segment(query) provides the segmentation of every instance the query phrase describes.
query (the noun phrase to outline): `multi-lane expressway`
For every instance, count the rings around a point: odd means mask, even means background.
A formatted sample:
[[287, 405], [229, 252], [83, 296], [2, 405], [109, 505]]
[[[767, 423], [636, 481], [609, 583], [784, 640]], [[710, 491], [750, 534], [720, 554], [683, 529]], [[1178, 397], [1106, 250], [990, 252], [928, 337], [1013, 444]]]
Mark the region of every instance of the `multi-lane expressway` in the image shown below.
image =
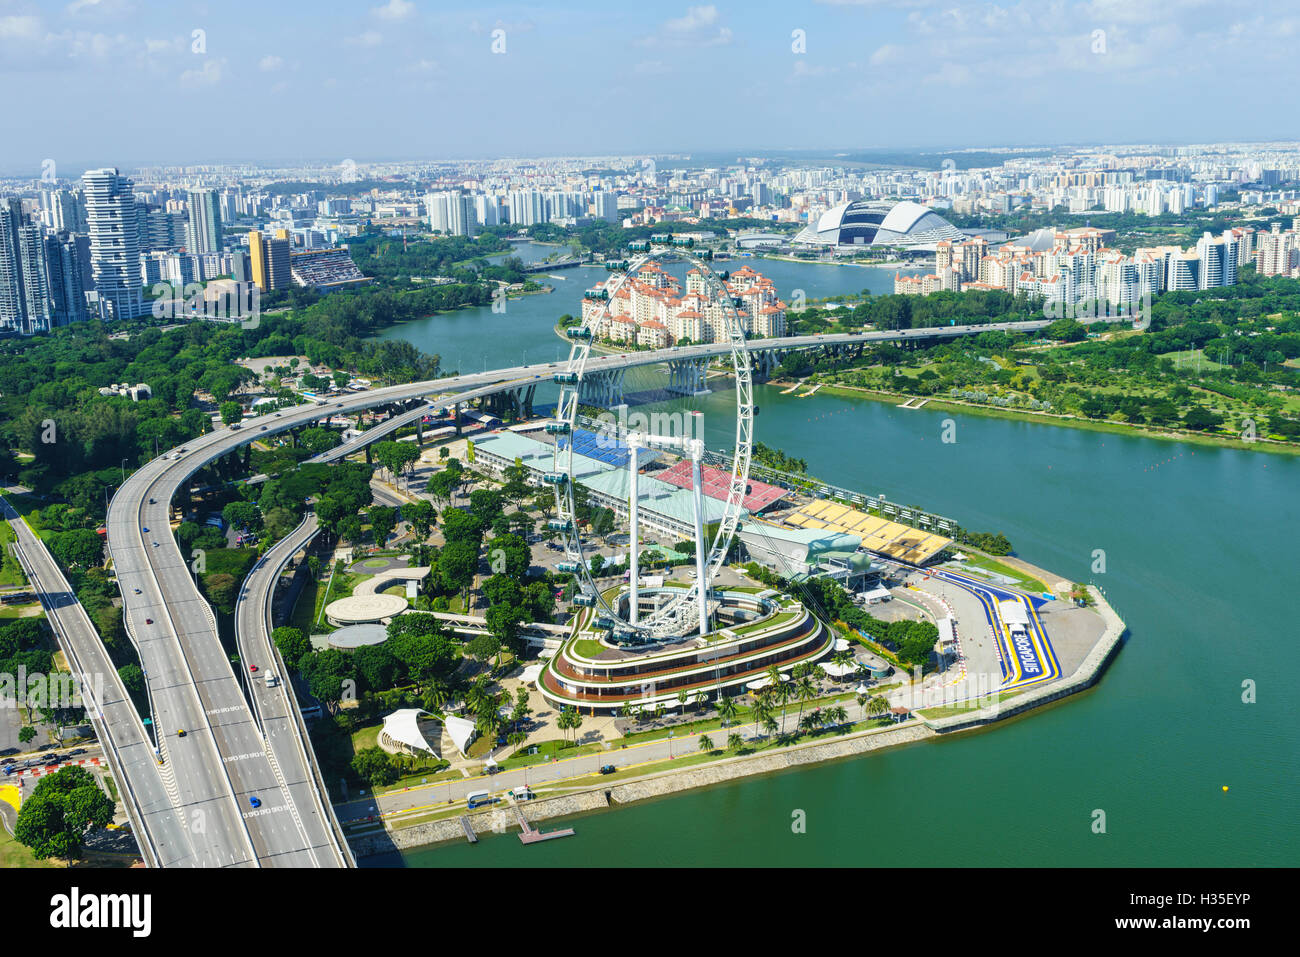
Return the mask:
[[[237, 675], [220, 642], [215, 616], [199, 592], [169, 527], [170, 501], [201, 467], [251, 442], [335, 415], [400, 404], [431, 395], [454, 393], [430, 404], [439, 407], [546, 379], [561, 363], [544, 363], [369, 390], [245, 420], [238, 429], [223, 429], [200, 437], [145, 464], [128, 478], [111, 501], [106, 525], [110, 552], [124, 601], [126, 626], [138, 647], [148, 680], [166, 771], [175, 780], [177, 817], [193, 833], [202, 835], [206, 851], [200, 862], [225, 866], [348, 866], [352, 860], [331, 819], [307, 746], [295, 736], [280, 732], [274, 741], [250, 704], [247, 663]], [[1049, 324], [1045, 321], [754, 340], [750, 351], [802, 349], [965, 336], [987, 331], [1036, 331]], [[605, 372], [673, 360], [708, 358], [728, 354], [731, 346], [721, 343], [590, 358], [587, 372]], [[424, 402], [319, 458], [332, 459], [351, 452], [430, 411]], [[283, 693], [272, 696], [292, 708], [292, 699]]]

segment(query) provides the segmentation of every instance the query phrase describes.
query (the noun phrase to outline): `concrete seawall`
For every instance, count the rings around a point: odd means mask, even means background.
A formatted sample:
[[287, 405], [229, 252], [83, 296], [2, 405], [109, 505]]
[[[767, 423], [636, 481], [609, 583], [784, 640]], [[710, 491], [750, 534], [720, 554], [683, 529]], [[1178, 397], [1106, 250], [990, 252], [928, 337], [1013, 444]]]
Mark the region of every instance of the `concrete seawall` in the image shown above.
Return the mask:
[[1103, 634], [1071, 675], [1015, 696], [1013, 700], [999, 703], [998, 708], [925, 720], [926, 724], [936, 732], [943, 734], [970, 729], [1002, 720], [1087, 689], [1098, 681], [1119, 646], [1126, 626], [1099, 591], [1090, 585], [1089, 591], [1106, 626]]
[[[776, 753], [733, 757], [697, 767], [670, 770], [607, 787], [596, 786], [576, 793], [531, 801], [522, 806], [530, 823], [624, 805], [755, 775], [857, 755], [935, 737], [936, 733], [917, 720], [902, 725], [860, 732], [842, 738], [796, 745]], [[442, 843], [466, 840], [459, 816], [375, 834], [351, 837], [350, 845], [358, 858]], [[503, 804], [490, 809], [467, 814], [475, 833], [504, 833], [518, 827], [512, 806]]]
[[[459, 815], [444, 819], [370, 835], [352, 837], [349, 842], [357, 858], [434, 844], [466, 839]], [[607, 808], [608, 802], [602, 790], [592, 790], [572, 794], [540, 799], [520, 805], [530, 823]], [[511, 829], [519, 829], [513, 805], [502, 803], [486, 809], [465, 814], [476, 833], [504, 833]]]

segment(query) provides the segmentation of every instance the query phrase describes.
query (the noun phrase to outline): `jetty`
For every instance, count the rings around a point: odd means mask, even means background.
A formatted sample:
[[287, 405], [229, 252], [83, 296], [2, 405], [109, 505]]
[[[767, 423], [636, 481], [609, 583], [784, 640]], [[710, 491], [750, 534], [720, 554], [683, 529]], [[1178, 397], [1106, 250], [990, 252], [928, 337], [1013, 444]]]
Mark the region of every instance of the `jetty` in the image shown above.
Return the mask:
[[520, 807], [516, 804], [514, 808], [521, 828], [520, 841], [525, 845], [574, 835], [575, 831], [571, 828], [558, 829], [547, 832], [543, 832], [532, 827], [525, 817]]

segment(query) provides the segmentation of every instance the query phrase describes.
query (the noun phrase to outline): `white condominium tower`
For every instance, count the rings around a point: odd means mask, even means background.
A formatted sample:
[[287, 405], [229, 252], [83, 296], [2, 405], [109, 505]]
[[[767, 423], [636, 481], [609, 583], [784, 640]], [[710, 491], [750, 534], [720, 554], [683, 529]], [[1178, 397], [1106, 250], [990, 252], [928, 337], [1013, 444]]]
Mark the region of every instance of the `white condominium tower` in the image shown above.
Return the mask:
[[138, 227], [132, 181], [119, 174], [115, 167], [86, 171], [82, 177], [87, 217], [93, 278], [99, 301], [101, 319], [135, 318], [143, 314], [143, 304]]
[[188, 192], [188, 207], [189, 219], [187, 229], [187, 239], [188, 253], [196, 255], [221, 252], [223, 248], [222, 235], [222, 222], [219, 195], [215, 189], [201, 189]]
[[430, 230], [451, 236], [470, 236], [475, 233], [477, 224], [476, 211], [473, 197], [459, 192], [445, 191], [425, 194], [425, 203]]

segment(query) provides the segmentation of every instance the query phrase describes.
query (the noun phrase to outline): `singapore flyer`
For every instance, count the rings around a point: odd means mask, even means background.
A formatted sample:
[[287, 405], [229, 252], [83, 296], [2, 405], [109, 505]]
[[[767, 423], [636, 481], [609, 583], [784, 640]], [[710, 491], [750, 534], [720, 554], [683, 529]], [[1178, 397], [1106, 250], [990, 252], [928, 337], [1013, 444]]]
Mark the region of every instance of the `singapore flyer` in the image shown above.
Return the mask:
[[[703, 259], [684, 246], [654, 245], [631, 261], [624, 271], [607, 282], [603, 306], [566, 332], [572, 344], [565, 369], [553, 377], [560, 390], [553, 420], [545, 427], [555, 438], [553, 469], [542, 478], [555, 489], [556, 517], [550, 527], [563, 535], [566, 558], [556, 569], [576, 575], [581, 589], [575, 601], [593, 609], [616, 640], [630, 643], [673, 639], [696, 629], [702, 636], [709, 631], [709, 586], [725, 561], [742, 514], [752, 457], [754, 413], [751, 364], [744, 325], [726, 286]], [[616, 436], [628, 449], [629, 519], [629, 587], [625, 601], [610, 601], [597, 587], [585, 555], [574, 499], [575, 469], [574, 435], [579, 426], [579, 411], [597, 327], [610, 317], [610, 309], [623, 285], [648, 265], [676, 259], [689, 264], [706, 301], [724, 320], [735, 394], [735, 439], [722, 513], [711, 541], [706, 545], [702, 501], [701, 459], [705, 448], [699, 435], [664, 435], [645, 430]], [[691, 462], [694, 497], [695, 583], [688, 589], [679, 589], [643, 614], [638, 595], [640, 532], [637, 511], [637, 475], [641, 450], [669, 449]]]

